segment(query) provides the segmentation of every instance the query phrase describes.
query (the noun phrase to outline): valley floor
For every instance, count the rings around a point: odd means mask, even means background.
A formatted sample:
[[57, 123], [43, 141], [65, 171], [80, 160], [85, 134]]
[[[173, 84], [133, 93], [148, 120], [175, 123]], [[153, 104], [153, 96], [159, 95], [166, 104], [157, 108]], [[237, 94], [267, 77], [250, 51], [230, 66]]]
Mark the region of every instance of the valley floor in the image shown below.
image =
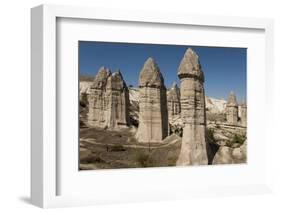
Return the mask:
[[138, 143], [134, 136], [135, 134], [135, 129], [131, 128], [124, 128], [120, 130], [104, 130], [100, 128], [87, 128], [80, 128], [80, 170], [105, 169], [128, 168], [158, 167], [169, 166], [175, 166], [181, 147], [181, 138], [176, 135], [172, 135], [168, 137], [161, 144], [149, 143], [151, 144]]
[[[164, 139], [162, 143], [139, 143], [134, 136], [135, 136], [137, 129], [134, 127], [129, 127], [116, 130], [105, 130], [101, 128], [84, 126], [84, 127], [80, 129], [80, 149], [79, 153], [80, 165], [80, 170], [107, 169], [130, 168], [159, 167], [175, 166], [181, 149], [181, 137], [175, 134], [173, 134]], [[245, 140], [242, 136], [246, 134], [246, 129], [242, 127], [238, 127], [222, 124], [218, 124], [214, 122], [208, 122], [207, 129], [208, 152], [209, 164], [225, 164], [246, 163], [246, 144]]]

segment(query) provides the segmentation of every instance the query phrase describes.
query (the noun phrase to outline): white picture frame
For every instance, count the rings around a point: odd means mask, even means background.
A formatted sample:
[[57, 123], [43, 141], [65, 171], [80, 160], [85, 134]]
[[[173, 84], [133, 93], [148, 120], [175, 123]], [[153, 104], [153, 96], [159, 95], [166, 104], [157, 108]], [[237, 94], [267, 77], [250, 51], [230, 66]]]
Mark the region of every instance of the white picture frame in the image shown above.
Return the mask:
[[[272, 83], [273, 73], [273, 21], [269, 19], [246, 18], [236, 17], [226, 17], [165, 13], [156, 13], [145, 11], [127, 11], [106, 9], [106, 12], [99, 8], [91, 8], [68, 6], [42, 5], [31, 9], [31, 54], [32, 58], [31, 69], [32, 77], [31, 130], [31, 200], [33, 204], [44, 208], [55, 207], [98, 204], [103, 203], [130, 202], [136, 202], [147, 200], [181, 199], [190, 197], [209, 196], [237, 195], [270, 192], [271, 190], [270, 149], [268, 144], [270, 144], [271, 110], [267, 110], [263, 118], [266, 125], [266, 130], [261, 134], [265, 140], [264, 145], [268, 149], [264, 155], [265, 165], [257, 169], [259, 173], [264, 173], [265, 176], [252, 184], [240, 182], [236, 184], [230, 183], [231, 184], [205, 185], [202, 186], [199, 182], [194, 182], [193, 187], [182, 185], [182, 187], [168, 184], [166, 188], [161, 190], [161, 184], [154, 188], [150, 186], [151, 190], [146, 196], [145, 189], [141, 191], [136, 190], [135, 194], [131, 191], [117, 192], [106, 188], [105, 193], [96, 195], [83, 194], [75, 195], [58, 195], [59, 176], [61, 168], [58, 164], [59, 155], [57, 141], [58, 137], [57, 126], [57, 109], [58, 105], [57, 96], [58, 89], [60, 82], [57, 78], [57, 28], [57, 21], [61, 18], [68, 19], [91, 20], [111, 21], [138, 23], [152, 23], [156, 26], [158, 25], [170, 27], [175, 26], [194, 26], [210, 28], [226, 29], [231, 32], [231, 30], [257, 30], [263, 32], [264, 50], [264, 67], [261, 72], [267, 78], [258, 80], [255, 82], [263, 81], [265, 86], [259, 90], [265, 94], [263, 101], [266, 102], [259, 112], [264, 112], [264, 107], [271, 108], [273, 101], [273, 96], [269, 94], [273, 87]], [[153, 169], [148, 169], [149, 172], [159, 176], [165, 175], [167, 170]], [[140, 175], [148, 171], [141, 170], [137, 170], [134, 175]], [[194, 174], [194, 179], [201, 173], [192, 171], [188, 174]], [[128, 171], [123, 169], [120, 173], [124, 174]], [[201, 174], [209, 174], [208, 169]], [[185, 168], [180, 168], [180, 172], [184, 172]], [[170, 179], [176, 178], [171, 174]], [[250, 85], [253, 89], [255, 85]], [[121, 197], [119, 193], [123, 193]]]

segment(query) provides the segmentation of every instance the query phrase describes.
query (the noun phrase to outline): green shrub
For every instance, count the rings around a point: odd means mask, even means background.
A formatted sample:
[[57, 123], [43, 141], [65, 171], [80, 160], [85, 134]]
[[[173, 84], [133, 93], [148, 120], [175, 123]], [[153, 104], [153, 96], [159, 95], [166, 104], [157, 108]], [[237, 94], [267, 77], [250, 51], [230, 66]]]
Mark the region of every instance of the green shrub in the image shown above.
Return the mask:
[[174, 156], [176, 155], [168, 157], [168, 166], [175, 166], [178, 159], [178, 156]]
[[215, 143], [216, 141], [215, 137], [214, 136], [214, 129], [207, 129], [206, 134], [206, 138], [209, 143]]
[[241, 135], [235, 134], [232, 139], [231, 141], [232, 145], [233, 143], [237, 143], [242, 145], [246, 139], [247, 138], [243, 135]]
[[152, 167], [153, 165], [150, 158], [150, 155], [145, 153], [145, 152], [141, 150], [137, 150], [139, 151], [136, 151], [136, 163], [137, 163], [142, 167]]

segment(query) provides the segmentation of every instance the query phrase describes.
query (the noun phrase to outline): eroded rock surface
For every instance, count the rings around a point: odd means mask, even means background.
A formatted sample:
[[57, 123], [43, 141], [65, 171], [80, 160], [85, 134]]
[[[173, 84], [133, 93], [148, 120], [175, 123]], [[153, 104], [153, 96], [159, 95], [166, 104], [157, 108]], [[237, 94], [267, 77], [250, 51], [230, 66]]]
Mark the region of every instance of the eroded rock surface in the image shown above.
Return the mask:
[[204, 75], [200, 64], [198, 55], [190, 48], [186, 51], [178, 69], [178, 75], [181, 81], [181, 118], [184, 124], [181, 151], [177, 164], [181, 166], [186, 165], [204, 165], [208, 164], [207, 152], [206, 147], [206, 122], [205, 103], [204, 80]]
[[110, 70], [104, 67], [101, 67], [96, 76], [90, 89], [88, 97], [89, 106], [88, 119], [88, 124], [91, 126], [95, 126], [105, 128], [113, 128], [123, 126], [127, 126], [129, 123], [129, 108], [128, 110], [129, 102], [129, 94], [128, 89], [120, 71], [112, 74]]
[[234, 92], [231, 92], [229, 96], [226, 108], [226, 115], [227, 123], [228, 123], [232, 125], [237, 125], [238, 123], [238, 106]]
[[240, 106], [240, 122], [242, 126], [246, 127], [247, 125], [247, 106], [245, 101], [243, 101]]
[[88, 97], [89, 107], [88, 117], [88, 121], [89, 125], [96, 126], [104, 127], [105, 125], [105, 96], [104, 96], [106, 89], [107, 78], [111, 75], [111, 71], [105, 67], [101, 67], [98, 72], [95, 78], [91, 87], [90, 88], [90, 93]]
[[214, 157], [212, 164], [231, 164], [246, 163], [247, 161], [247, 142], [245, 141], [243, 145], [239, 147], [235, 148], [233, 148], [225, 146], [220, 146]]
[[169, 120], [173, 120], [173, 119], [175, 116], [180, 114], [180, 91], [176, 83], [173, 83], [172, 87], [167, 91], [167, 102], [168, 110]]
[[160, 143], [168, 134], [168, 119], [167, 102], [166, 89], [164, 84], [164, 80], [161, 73], [159, 68], [153, 58], [148, 58], [143, 67], [140, 73], [139, 80], [139, 122], [138, 131], [136, 137], [139, 142], [148, 143]]
[[118, 71], [109, 76], [107, 80], [106, 90], [105, 94], [106, 104], [105, 103], [106, 109], [106, 121], [105, 125], [108, 127], [113, 128], [119, 126], [128, 126], [129, 124], [129, 92], [125, 82], [120, 71]]

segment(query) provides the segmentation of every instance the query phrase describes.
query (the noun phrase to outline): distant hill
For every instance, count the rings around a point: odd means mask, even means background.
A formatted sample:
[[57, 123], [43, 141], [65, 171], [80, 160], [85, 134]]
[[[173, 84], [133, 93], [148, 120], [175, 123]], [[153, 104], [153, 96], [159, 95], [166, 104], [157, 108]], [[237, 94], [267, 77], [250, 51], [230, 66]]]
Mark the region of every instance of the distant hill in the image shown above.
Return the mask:
[[207, 111], [211, 112], [212, 113], [222, 113], [224, 112], [226, 107], [227, 101], [222, 99], [217, 99], [209, 97], [206, 96], [205, 99], [206, 107]]

